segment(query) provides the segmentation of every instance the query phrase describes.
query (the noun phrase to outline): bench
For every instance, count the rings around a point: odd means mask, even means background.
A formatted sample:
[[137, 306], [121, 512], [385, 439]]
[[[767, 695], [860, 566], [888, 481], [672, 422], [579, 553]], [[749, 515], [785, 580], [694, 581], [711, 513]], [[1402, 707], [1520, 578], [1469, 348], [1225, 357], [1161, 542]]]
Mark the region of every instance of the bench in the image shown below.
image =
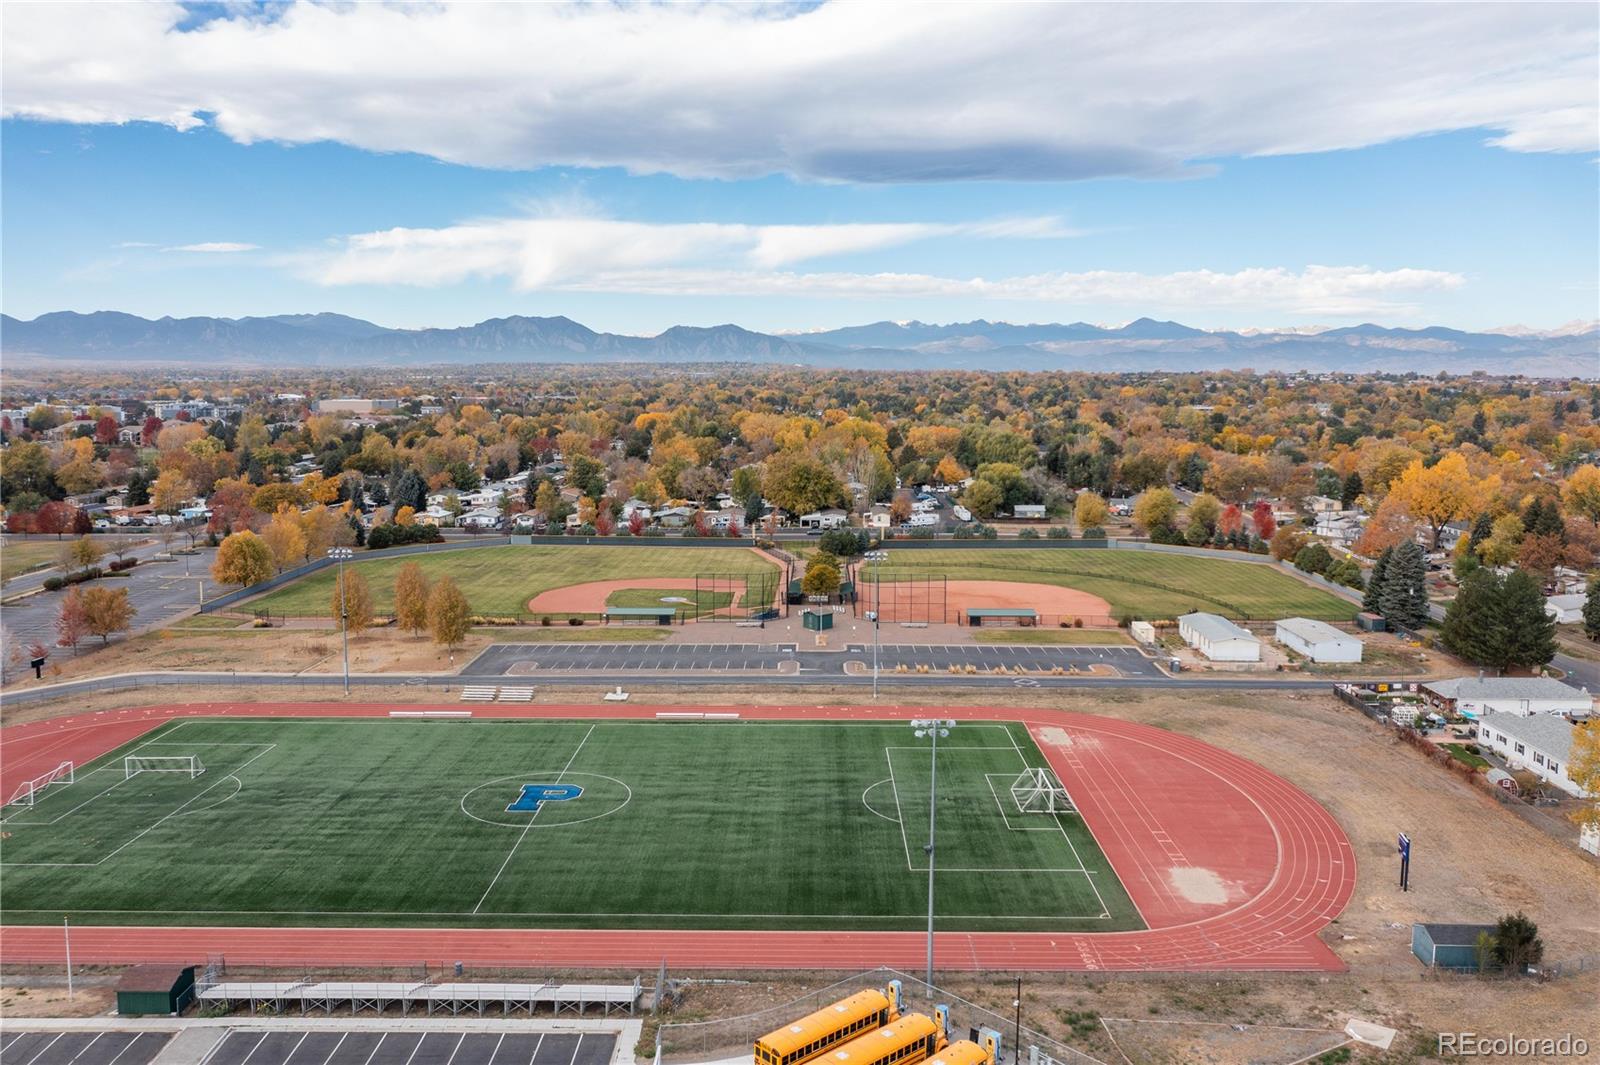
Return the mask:
[[535, 692], [533, 687], [500, 687], [499, 692], [499, 699], [503, 702], [518, 702], [527, 703], [533, 701]]
[[491, 702], [495, 700], [498, 689], [494, 687], [463, 687], [460, 697], [462, 701]]

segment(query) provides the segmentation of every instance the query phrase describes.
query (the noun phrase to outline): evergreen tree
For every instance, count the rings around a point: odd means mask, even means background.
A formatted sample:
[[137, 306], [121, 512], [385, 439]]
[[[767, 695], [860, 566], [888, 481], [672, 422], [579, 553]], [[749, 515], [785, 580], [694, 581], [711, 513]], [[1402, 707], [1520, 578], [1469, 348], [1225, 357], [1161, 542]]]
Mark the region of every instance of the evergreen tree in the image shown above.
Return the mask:
[[1587, 588], [1587, 595], [1583, 611], [1583, 621], [1584, 633], [1592, 640], [1600, 640], [1600, 579], [1591, 579]]
[[1492, 570], [1480, 568], [1466, 577], [1461, 584], [1457, 595], [1447, 608], [1441, 628], [1441, 643], [1451, 653], [1472, 662], [1485, 663], [1492, 659], [1497, 638], [1497, 605], [1502, 593], [1501, 580]]
[[1364, 485], [1359, 472], [1353, 471], [1344, 481], [1340, 497], [1342, 506], [1346, 509], [1350, 509], [1354, 504], [1356, 500], [1364, 491]]
[[1368, 580], [1362, 603], [1363, 611], [1376, 614], [1381, 612], [1381, 597], [1388, 569], [1393, 553], [1393, 547], [1385, 549], [1378, 557]]
[[1523, 517], [1525, 535], [1532, 536], [1554, 535], [1564, 537], [1565, 533], [1564, 523], [1561, 516], [1559, 503], [1554, 500], [1540, 497], [1531, 501], [1525, 510]]
[[399, 477], [391, 494], [391, 502], [396, 510], [407, 505], [417, 512], [427, 509], [427, 484], [416, 470], [408, 467]]
[[1539, 584], [1528, 574], [1519, 570], [1508, 574], [1503, 581], [1496, 611], [1498, 635], [1496, 654], [1490, 661], [1500, 669], [1537, 667], [1549, 663], [1556, 653], [1555, 622], [1545, 609], [1545, 601]]
[[1428, 620], [1428, 606], [1425, 589], [1426, 561], [1421, 547], [1413, 540], [1407, 540], [1395, 546], [1379, 593], [1379, 610], [1392, 627], [1415, 632]]
[[1476, 553], [1483, 542], [1491, 538], [1493, 534], [1493, 518], [1487, 513], [1480, 513], [1474, 521], [1471, 527], [1468, 544], [1471, 550]]

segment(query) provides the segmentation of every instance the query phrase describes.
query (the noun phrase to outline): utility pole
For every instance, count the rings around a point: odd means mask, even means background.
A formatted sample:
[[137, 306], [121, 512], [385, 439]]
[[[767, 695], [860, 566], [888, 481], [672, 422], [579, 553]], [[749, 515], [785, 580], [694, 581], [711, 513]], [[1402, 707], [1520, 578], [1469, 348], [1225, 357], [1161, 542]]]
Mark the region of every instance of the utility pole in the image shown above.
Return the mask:
[[887, 559], [887, 552], [882, 550], [866, 552], [864, 559], [872, 564], [875, 590], [875, 602], [872, 614], [873, 628], [873, 687], [872, 696], [874, 701], [878, 699], [880, 630], [881, 622], [881, 563]]
[[934, 966], [935, 866], [936, 802], [937, 788], [937, 740], [941, 737], [947, 737], [951, 728], [957, 723], [953, 720], [927, 719], [914, 719], [911, 723], [917, 738], [927, 737], [931, 738], [929, 837], [925, 850], [928, 861], [928, 907], [926, 984], [932, 989]]
[[343, 692], [348, 696], [350, 692], [350, 680], [348, 646], [348, 624], [347, 591], [343, 565], [353, 554], [352, 549], [345, 547], [336, 547], [328, 549], [328, 557], [337, 563], [340, 594], [341, 623], [343, 650]]
[[67, 986], [69, 1001], [74, 997], [73, 982], [73, 971], [70, 948], [70, 929], [68, 918], [64, 916], [63, 921], [66, 967]]

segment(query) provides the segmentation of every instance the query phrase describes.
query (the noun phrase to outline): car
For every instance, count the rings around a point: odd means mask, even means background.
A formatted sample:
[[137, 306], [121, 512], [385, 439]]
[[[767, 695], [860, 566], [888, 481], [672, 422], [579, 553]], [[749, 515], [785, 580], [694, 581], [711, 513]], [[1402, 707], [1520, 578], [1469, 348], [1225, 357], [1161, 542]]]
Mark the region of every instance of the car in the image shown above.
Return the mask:
[[113, 528], [113, 523], [107, 519], [98, 519], [93, 522], [93, 528], [98, 531], [108, 530]]

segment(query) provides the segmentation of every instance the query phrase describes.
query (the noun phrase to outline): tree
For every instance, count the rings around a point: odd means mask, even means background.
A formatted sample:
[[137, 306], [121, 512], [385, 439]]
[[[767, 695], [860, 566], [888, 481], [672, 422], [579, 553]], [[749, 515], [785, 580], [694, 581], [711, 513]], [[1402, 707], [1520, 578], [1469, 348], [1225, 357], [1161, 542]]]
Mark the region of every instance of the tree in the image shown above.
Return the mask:
[[1458, 452], [1451, 452], [1430, 468], [1420, 458], [1412, 462], [1391, 487], [1390, 493], [1411, 516], [1428, 527], [1431, 533], [1431, 546], [1437, 550], [1441, 533], [1445, 525], [1475, 512], [1482, 504], [1484, 498], [1497, 483], [1491, 484], [1473, 477], [1467, 466], [1465, 457]]
[[1517, 551], [1517, 562], [1520, 569], [1542, 581], [1547, 581], [1553, 576], [1555, 568], [1565, 562], [1566, 546], [1560, 537], [1553, 534], [1546, 533], [1525, 536]]
[[1425, 624], [1429, 617], [1425, 586], [1426, 572], [1426, 560], [1421, 547], [1413, 541], [1405, 541], [1394, 548], [1379, 595], [1380, 612], [1392, 627], [1408, 631], [1416, 631]]
[[[1600, 579], [1591, 578], [1587, 586], [1587, 593], [1583, 613], [1583, 626], [1585, 635], [1592, 640], [1600, 640]], [[1600, 796], [1600, 790], [1595, 793]]]
[[1173, 527], [1178, 511], [1179, 505], [1175, 494], [1167, 487], [1156, 487], [1145, 491], [1136, 502], [1133, 511], [1133, 524], [1154, 536], [1158, 530], [1167, 530]]
[[84, 535], [72, 544], [71, 553], [71, 562], [79, 569], [86, 570], [94, 566], [104, 556], [104, 550], [90, 535]]
[[1569, 510], [1588, 518], [1592, 522], [1600, 523], [1600, 466], [1585, 465], [1577, 468], [1568, 478], [1562, 490], [1562, 498]]
[[429, 585], [422, 567], [417, 562], [406, 562], [399, 567], [396, 573], [393, 594], [395, 621], [400, 628], [418, 636], [428, 629], [428, 615]]
[[128, 588], [95, 587], [83, 592], [82, 598], [86, 627], [89, 634], [101, 637], [104, 644], [109, 642], [110, 635], [128, 630], [137, 611], [130, 601]]
[[544, 479], [539, 484], [534, 496], [533, 509], [549, 521], [553, 521], [555, 513], [561, 502], [560, 495], [553, 482]]
[[410, 506], [414, 511], [426, 509], [428, 491], [427, 484], [415, 468], [407, 467], [396, 482], [390, 493], [391, 502], [395, 507]]
[[1345, 510], [1353, 507], [1356, 501], [1363, 494], [1364, 486], [1359, 471], [1353, 471], [1344, 479], [1339, 496], [1341, 505]]
[[194, 484], [180, 472], [174, 469], [162, 472], [157, 478], [151, 490], [151, 501], [155, 510], [160, 513], [176, 513], [195, 493]]
[[630, 534], [635, 537], [641, 536], [645, 530], [646, 524], [642, 511], [635, 509], [629, 513], [627, 521], [627, 527]]
[[88, 632], [88, 624], [80, 588], [72, 585], [67, 591], [61, 603], [55, 625], [58, 645], [74, 650]]
[[1252, 522], [1258, 538], [1264, 541], [1271, 541], [1278, 527], [1271, 506], [1266, 500], [1258, 500], [1252, 508]]
[[830, 597], [838, 592], [842, 578], [838, 562], [833, 556], [819, 553], [808, 564], [802, 580], [802, 590], [807, 597]]
[[72, 529], [77, 508], [68, 503], [60, 501], [50, 501], [41, 506], [35, 514], [33, 531], [44, 534], [54, 534], [59, 538]]
[[273, 514], [281, 507], [287, 505], [297, 509], [307, 505], [310, 501], [308, 494], [301, 486], [286, 482], [275, 482], [263, 486], [256, 490], [251, 497], [250, 504], [256, 511], [265, 514]]
[[1220, 519], [1222, 507], [1220, 501], [1214, 496], [1208, 493], [1198, 494], [1189, 506], [1187, 515], [1191, 526], [1198, 524], [1205, 532], [1208, 538], [1215, 531]]
[[444, 576], [435, 582], [429, 593], [427, 609], [428, 629], [435, 643], [452, 650], [462, 642], [470, 626], [470, 607], [465, 596], [450, 576]]
[[1544, 947], [1536, 924], [1520, 911], [1513, 915], [1506, 915], [1499, 918], [1494, 936], [1493, 955], [1496, 964], [1503, 969], [1518, 973], [1525, 972], [1542, 961]]
[[1600, 724], [1593, 721], [1574, 727], [1567, 762], [1567, 774], [1586, 797], [1571, 815], [1572, 820], [1581, 826], [1600, 828]]
[[360, 633], [373, 624], [373, 606], [371, 593], [367, 582], [354, 566], [339, 566], [330, 598], [331, 615], [337, 623], [342, 617], [349, 632]]
[[1367, 582], [1362, 604], [1363, 611], [1374, 614], [1381, 613], [1381, 596], [1388, 569], [1393, 553], [1393, 547], [1386, 549], [1378, 556]]
[[1498, 638], [1496, 608], [1501, 589], [1501, 579], [1491, 570], [1479, 569], [1463, 580], [1455, 597], [1447, 607], [1441, 627], [1441, 642], [1446, 650], [1468, 661], [1486, 663], [1493, 659]]
[[968, 472], [952, 455], [946, 454], [934, 468], [933, 477], [937, 483], [945, 485], [957, 484], [967, 478]]
[[991, 481], [984, 479], [977, 479], [972, 482], [961, 495], [961, 504], [977, 518], [990, 518], [999, 510], [1004, 498], [1002, 490]]
[[843, 505], [849, 500], [843, 484], [830, 468], [820, 461], [799, 453], [785, 452], [769, 460], [763, 481], [765, 497], [776, 506], [796, 515], [808, 513], [833, 505]]
[[1505, 566], [1516, 558], [1525, 534], [1522, 518], [1513, 512], [1498, 517], [1493, 523], [1491, 535], [1478, 545], [1478, 554], [1484, 563], [1491, 566]]
[[306, 542], [297, 511], [288, 504], [281, 505], [261, 534], [270, 554], [274, 565], [279, 572], [304, 559]]
[[1079, 493], [1074, 504], [1074, 518], [1080, 530], [1096, 527], [1103, 527], [1109, 517], [1109, 509], [1104, 499], [1094, 492], [1084, 491]]
[[1531, 576], [1521, 571], [1513, 571], [1504, 578], [1497, 608], [1497, 623], [1501, 637], [1496, 656], [1488, 661], [1501, 670], [1538, 667], [1548, 664], [1557, 652], [1554, 618], [1547, 612], [1541, 588]]
[[267, 580], [273, 573], [272, 554], [265, 541], [249, 529], [226, 536], [219, 547], [211, 569], [212, 577], [218, 584], [248, 586]]
[[1278, 561], [1293, 560], [1309, 541], [1308, 535], [1304, 531], [1289, 527], [1274, 530], [1275, 531], [1269, 542], [1269, 550], [1272, 557]]

